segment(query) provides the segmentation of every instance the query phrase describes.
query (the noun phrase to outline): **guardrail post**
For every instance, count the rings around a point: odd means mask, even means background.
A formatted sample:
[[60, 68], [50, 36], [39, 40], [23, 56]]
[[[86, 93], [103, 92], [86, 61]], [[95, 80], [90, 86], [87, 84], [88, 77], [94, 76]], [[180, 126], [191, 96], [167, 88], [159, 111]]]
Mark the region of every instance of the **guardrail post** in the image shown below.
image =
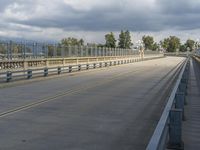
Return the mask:
[[69, 73], [73, 72], [72, 71], [72, 66], [69, 66]]
[[44, 77], [48, 76], [48, 68], [44, 68]]
[[181, 109], [182, 111], [182, 120], [185, 121], [184, 109], [184, 105], [185, 101], [184, 103], [185, 99], [185, 94], [182, 92], [178, 92], [177, 94], [176, 92], [175, 99], [175, 108], [177, 109]]
[[89, 68], [89, 64], [87, 64], [86, 67], [87, 71]]
[[29, 69], [27, 72], [27, 79], [31, 79], [32, 77], [32, 70]]
[[99, 66], [101, 69], [102, 67], [102, 63], [100, 61]]
[[189, 73], [186, 69], [183, 74], [183, 78], [182, 76], [183, 79], [188, 79], [189, 77]]
[[183, 73], [182, 82], [185, 83], [187, 84], [185, 85], [187, 85], [189, 77], [189, 73], [190, 72], [186, 71]]
[[78, 71], [81, 71], [81, 65], [78, 65]]
[[105, 62], [105, 67], [107, 67], [107, 62]]
[[178, 88], [178, 92], [185, 92], [183, 93], [187, 94], [187, 87], [186, 83], [180, 83]]
[[7, 71], [6, 76], [6, 81], [9, 82], [12, 80], [12, 72], [11, 71]]
[[169, 116], [170, 117], [169, 132], [169, 142], [167, 146], [168, 149], [177, 149], [182, 150], [184, 149], [184, 145], [182, 139], [182, 110], [180, 109], [171, 109]]
[[58, 74], [61, 74], [61, 67], [59, 67], [57, 68]]

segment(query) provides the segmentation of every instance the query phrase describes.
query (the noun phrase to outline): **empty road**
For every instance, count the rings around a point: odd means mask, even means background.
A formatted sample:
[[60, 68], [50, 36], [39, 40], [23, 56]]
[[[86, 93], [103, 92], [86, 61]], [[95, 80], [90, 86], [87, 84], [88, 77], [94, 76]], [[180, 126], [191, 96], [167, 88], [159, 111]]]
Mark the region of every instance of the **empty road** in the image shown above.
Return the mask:
[[139, 150], [145, 149], [156, 125], [158, 121], [165, 103], [166, 94], [174, 78], [173, 77], [184, 58], [170, 57], [164, 58], [105, 68], [82, 72], [68, 74], [53, 78], [49, 78], [31, 83], [29, 82], [19, 85], [0, 89], [0, 150], [130, 150]]

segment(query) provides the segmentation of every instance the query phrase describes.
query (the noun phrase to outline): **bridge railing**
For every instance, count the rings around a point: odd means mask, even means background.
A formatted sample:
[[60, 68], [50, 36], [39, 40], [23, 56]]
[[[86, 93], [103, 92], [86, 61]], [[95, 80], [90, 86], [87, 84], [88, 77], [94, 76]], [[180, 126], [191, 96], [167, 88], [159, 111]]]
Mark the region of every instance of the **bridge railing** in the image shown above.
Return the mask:
[[182, 149], [183, 145], [181, 133], [182, 127], [182, 120], [184, 120], [184, 104], [186, 104], [185, 99], [186, 92], [189, 73], [189, 57], [184, 63], [177, 79], [170, 96], [159, 121], [147, 147], [146, 150], [165, 150], [166, 148], [173, 149]]
[[55, 67], [50, 67], [48, 66], [40, 68], [32, 68], [21, 70], [15, 71], [10, 71], [0, 72], [0, 82], [9, 82], [14, 80], [25, 79], [31, 79], [37, 77], [46, 77], [50, 75], [59, 75], [63, 73], [68, 73], [85, 70], [99, 68], [111, 66], [114, 66], [124, 64], [131, 63], [135, 62], [148, 60], [152, 59], [161, 58], [164, 56], [162, 55], [154, 55], [154, 57], [146, 57], [142, 58], [138, 57], [122, 57], [111, 59], [101, 59], [89, 62], [83, 62], [85, 63], [79, 62], [74, 64], [64, 65], [58, 65]]
[[163, 54], [166, 56], [176, 56], [187, 57], [193, 54], [192, 52], [167, 52]]

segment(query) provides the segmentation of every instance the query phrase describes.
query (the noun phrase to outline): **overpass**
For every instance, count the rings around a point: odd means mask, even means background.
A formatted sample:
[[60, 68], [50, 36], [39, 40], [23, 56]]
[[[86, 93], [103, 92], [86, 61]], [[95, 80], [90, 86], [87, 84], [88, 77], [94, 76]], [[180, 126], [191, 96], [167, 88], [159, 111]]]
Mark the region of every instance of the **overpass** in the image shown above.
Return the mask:
[[[139, 150], [150, 148], [151, 141], [154, 141], [153, 145], [155, 146], [154, 134], [158, 128], [160, 120], [172, 94], [180, 75], [184, 73], [183, 70], [186, 65], [186, 57], [158, 57], [152, 56], [147, 58], [135, 57], [129, 57], [117, 58], [106, 61], [96, 61], [86, 64], [90, 64], [92, 69], [85, 69], [81, 66], [81, 73], [77, 61], [71, 72], [61, 74], [44, 78], [34, 78], [31, 80], [12, 80], [8, 83], [2, 82], [0, 92], [1, 97], [0, 122], [0, 149], [7, 150], [13, 149], [20, 150], [34, 149], [49, 150], [60, 149], [79, 150], [123, 150], [134, 149]], [[189, 104], [184, 111], [189, 124], [183, 125], [183, 138], [187, 149], [191, 148], [193, 141], [189, 141], [187, 137], [192, 135], [193, 131], [189, 131], [191, 125], [193, 125], [193, 120], [190, 120], [187, 114], [196, 114], [190, 111], [191, 106]], [[192, 84], [194, 73], [191, 72], [188, 84]], [[188, 91], [192, 87], [198, 90], [198, 87], [188, 86]], [[167, 144], [168, 137], [165, 137], [164, 145]], [[69, 71], [72, 64], [66, 66]], [[52, 68], [56, 73], [58, 68]], [[188, 96], [192, 96], [192, 93], [188, 92]], [[20, 72], [24, 70], [27, 72], [26, 69], [20, 69]], [[104, 64], [100, 68], [100, 63]], [[85, 65], [85, 61], [81, 65]], [[157, 149], [157, 146], [152, 149]], [[199, 92], [194, 95], [197, 96]]]

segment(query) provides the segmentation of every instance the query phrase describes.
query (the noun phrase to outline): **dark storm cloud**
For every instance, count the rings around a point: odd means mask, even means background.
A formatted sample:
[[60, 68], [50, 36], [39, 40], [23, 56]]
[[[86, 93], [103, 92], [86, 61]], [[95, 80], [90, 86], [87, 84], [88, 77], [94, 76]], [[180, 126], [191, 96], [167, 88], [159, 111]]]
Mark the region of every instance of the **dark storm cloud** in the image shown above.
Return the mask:
[[[92, 8], [92, 9], [88, 11], [81, 10], [77, 10], [67, 5], [60, 5], [59, 15], [49, 14], [48, 19], [47, 17], [39, 16], [26, 20], [20, 20], [16, 18], [11, 18], [7, 19], [7, 21], [30, 26], [34, 26], [44, 28], [61, 28], [65, 30], [81, 30], [102, 31], [109, 30], [113, 31], [117, 31], [122, 29], [139, 30], [160, 30], [161, 28], [156, 15], [155, 12], [139, 12], [133, 8], [133, 10], [128, 9], [130, 10], [126, 11], [127, 10], [122, 7], [124, 6], [118, 6], [114, 5], [111, 7], [106, 8], [98, 7]], [[67, 15], [71, 13], [71, 16]], [[155, 16], [156, 18], [152, 17]]]
[[163, 24], [168, 28], [174, 28], [180, 30], [191, 30], [200, 28], [200, 11], [199, 7], [200, 5], [200, 1], [198, 0], [157, 0], [158, 8], [160, 8], [161, 17], [163, 17]]
[[[19, 0], [17, 1], [9, 0], [0, 1], [0, 11], [4, 19], [1, 20], [0, 27], [8, 23], [13, 23], [30, 26], [42, 28], [59, 28], [67, 31], [70, 30], [100, 31], [118, 31], [122, 29], [128, 29], [134, 31], [157, 31], [169, 29], [173, 28], [177, 30], [183, 30], [198, 29], [200, 26], [199, 19], [200, 21], [200, 10], [199, 8], [200, 4], [200, 0], [159, 0], [153, 1], [151, 0], [152, 6], [147, 9], [143, 6], [148, 0], [141, 2], [140, 8], [134, 7], [134, 2], [126, 0], [122, 0], [120, 4], [114, 3], [116, 1], [113, 1], [113, 5], [110, 5], [105, 7], [99, 6], [95, 6], [89, 9], [77, 9], [68, 4], [67, 4], [62, 1], [47, 1], [46, 7], [43, 8], [46, 9], [46, 15], [37, 13], [37, 7], [40, 6], [40, 0], [32, 1]], [[17, 17], [6, 16], [6, 13], [2, 13], [10, 6], [15, 3], [18, 4], [18, 7], [11, 7], [11, 11], [17, 14], [17, 13], [29, 16], [25, 19], [21, 19]], [[53, 9], [48, 7], [51, 2]], [[124, 5], [123, 2], [129, 4], [131, 5]], [[133, 0], [136, 4], [138, 2]]]
[[161, 7], [162, 12], [166, 14], [174, 14], [178, 15], [191, 14], [199, 14], [200, 12], [199, 5], [200, 7], [200, 1], [198, 0], [157, 0], [157, 4]]

